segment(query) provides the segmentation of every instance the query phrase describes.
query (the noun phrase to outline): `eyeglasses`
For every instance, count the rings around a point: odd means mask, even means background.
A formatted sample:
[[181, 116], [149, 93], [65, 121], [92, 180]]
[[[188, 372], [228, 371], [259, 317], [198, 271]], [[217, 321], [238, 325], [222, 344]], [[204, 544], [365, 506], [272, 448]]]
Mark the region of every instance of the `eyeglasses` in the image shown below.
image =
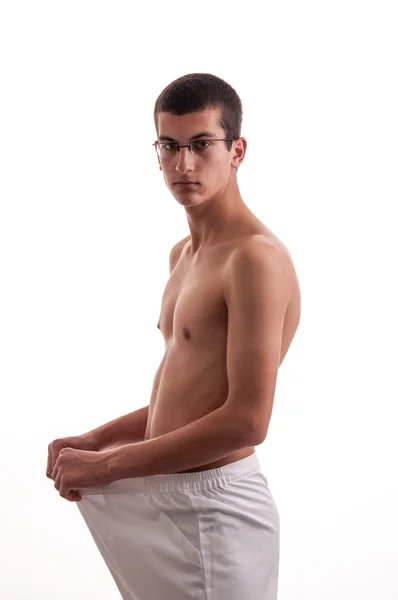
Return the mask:
[[221, 138], [223, 139], [218, 139], [204, 140], [206, 139], [195, 140], [186, 145], [181, 145], [176, 142], [162, 142], [156, 141], [152, 144], [156, 149], [158, 157], [163, 160], [167, 160], [169, 158], [175, 157], [181, 148], [187, 147], [192, 154], [199, 155], [205, 155], [214, 142], [221, 141], [234, 141], [240, 138]]

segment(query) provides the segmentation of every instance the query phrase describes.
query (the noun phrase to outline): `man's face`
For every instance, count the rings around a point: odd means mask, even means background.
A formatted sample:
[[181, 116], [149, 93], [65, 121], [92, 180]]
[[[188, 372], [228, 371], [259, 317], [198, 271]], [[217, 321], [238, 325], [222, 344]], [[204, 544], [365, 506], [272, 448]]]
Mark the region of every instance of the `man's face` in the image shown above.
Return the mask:
[[[176, 154], [159, 159], [159, 163], [162, 170], [166, 184], [175, 198], [184, 205], [199, 201], [216, 195], [227, 187], [233, 166], [237, 166], [233, 160], [234, 154], [234, 141], [231, 151], [227, 150], [226, 143], [222, 141], [216, 141], [209, 145], [203, 142], [199, 144], [198, 150], [191, 153], [189, 148], [181, 148]], [[177, 142], [181, 145], [186, 145], [194, 138], [198, 140], [224, 139], [226, 136], [224, 130], [216, 124], [220, 113], [220, 108], [212, 108], [202, 111], [179, 116], [164, 112], [158, 114], [158, 142]], [[190, 180], [197, 184], [192, 186], [180, 186], [175, 183], [181, 180]], [[197, 135], [206, 132], [204, 136], [196, 137]]]

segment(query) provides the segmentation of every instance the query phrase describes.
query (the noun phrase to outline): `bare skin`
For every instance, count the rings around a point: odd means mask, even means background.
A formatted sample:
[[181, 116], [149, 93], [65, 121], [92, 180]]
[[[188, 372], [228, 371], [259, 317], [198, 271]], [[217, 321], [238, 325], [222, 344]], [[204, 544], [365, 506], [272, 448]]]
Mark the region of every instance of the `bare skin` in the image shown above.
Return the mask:
[[[283, 361], [295, 335], [300, 320], [301, 302], [299, 283], [289, 252], [280, 240], [249, 210], [239, 191], [237, 172], [245, 157], [247, 141], [244, 137], [234, 138], [228, 150], [224, 139], [226, 134], [221, 123], [222, 112], [218, 106], [204, 110], [180, 115], [160, 111], [157, 121], [158, 144], [166, 141], [158, 154], [159, 168], [172, 195], [185, 210], [191, 234], [174, 246], [170, 256], [170, 277], [163, 294], [160, 317], [158, 325], [166, 344], [165, 354], [155, 375], [149, 406], [114, 420], [82, 436], [54, 440], [49, 447], [47, 476], [55, 479], [55, 486], [67, 500], [80, 500], [77, 489], [101, 482], [107, 486], [109, 471], [107, 448], [127, 448], [141, 439], [145, 428], [144, 441], [160, 437], [189, 425], [219, 408], [231, 397], [227, 375], [228, 327], [241, 317], [230, 312], [235, 309], [231, 292], [237, 284], [233, 274], [235, 250], [242, 245], [258, 248], [258, 239], [264, 252], [270, 251], [270, 257], [277, 255], [284, 274], [283, 301], [284, 320], [280, 337], [269, 340], [275, 345], [280, 343], [279, 366]], [[218, 468], [251, 455], [256, 451], [251, 440], [248, 446], [218, 460], [184, 471], [176, 469], [193, 463], [186, 456], [170, 473], [186, 473]], [[231, 351], [239, 353], [239, 340], [246, 336], [241, 331]], [[217, 454], [207, 447], [207, 461]], [[244, 398], [239, 397], [241, 419]], [[193, 459], [198, 465], [198, 448], [194, 447], [197, 457]], [[263, 429], [268, 428], [269, 415]], [[254, 425], [254, 418], [245, 421]], [[180, 182], [194, 182], [187, 186]], [[212, 438], [213, 446], [219, 442]], [[273, 364], [272, 378], [276, 372]], [[175, 148], [169, 146], [171, 140]]]
[[[260, 239], [272, 256], [276, 247], [285, 274], [284, 303], [287, 292], [288, 301], [282, 329], [279, 365], [283, 362], [299, 324], [301, 307], [300, 288], [289, 252], [280, 240], [249, 210], [239, 191], [237, 172], [245, 157], [247, 141], [244, 137], [235, 137], [230, 148], [225, 145], [225, 132], [220, 121], [222, 114], [220, 107], [211, 107], [206, 110], [179, 115], [160, 111], [157, 122], [158, 144], [167, 141], [158, 155], [159, 166], [170, 192], [186, 212], [190, 235], [174, 246], [170, 256], [170, 277], [164, 290], [158, 326], [165, 339], [165, 353], [154, 379], [149, 406], [119, 418], [82, 436], [54, 440], [49, 447], [47, 476], [56, 479], [56, 489], [69, 500], [80, 499], [72, 494], [81, 481], [90, 488], [91, 482], [107, 481], [106, 448], [122, 448], [141, 440], [145, 428], [144, 441], [168, 434], [194, 422], [214, 411], [227, 401], [229, 393], [227, 374], [227, 342], [229, 317], [233, 316], [233, 302], [226, 301], [234, 282], [227, 280], [233, 270], [235, 250], [241, 245]], [[217, 468], [242, 459], [254, 453], [255, 447], [250, 445], [219, 460], [184, 471], [170, 470], [171, 473], [200, 471]], [[191, 140], [196, 140], [194, 150], [188, 150]], [[192, 181], [191, 185], [180, 185], [182, 181]], [[170, 141], [174, 141], [174, 149], [168, 146]], [[175, 142], [181, 145], [175, 150]]]
[[[226, 371], [227, 327], [228, 313], [224, 298], [223, 287], [226, 264], [231, 253], [241, 242], [252, 236], [260, 236], [271, 245], [276, 245], [286, 253], [290, 265], [291, 297], [284, 321], [280, 365], [288, 351], [299, 323], [301, 306], [299, 285], [294, 267], [287, 249], [277, 237], [248, 210], [245, 217], [238, 225], [230, 228], [217, 243], [198, 252], [193, 251], [191, 236], [182, 240], [176, 248], [171, 274], [164, 290], [158, 326], [165, 339], [165, 354], [155, 375], [145, 436], [145, 440], [166, 434], [202, 417], [221, 406], [227, 400], [228, 386]], [[191, 472], [217, 468], [244, 458], [254, 453], [255, 448], [251, 446], [233, 453], [215, 462], [182, 472]]]

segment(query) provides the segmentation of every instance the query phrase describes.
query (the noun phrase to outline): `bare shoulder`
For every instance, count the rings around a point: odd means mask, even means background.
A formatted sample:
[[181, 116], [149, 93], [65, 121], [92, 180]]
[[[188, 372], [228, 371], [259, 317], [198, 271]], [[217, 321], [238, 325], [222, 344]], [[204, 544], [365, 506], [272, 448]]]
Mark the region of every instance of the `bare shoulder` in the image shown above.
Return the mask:
[[254, 274], [254, 269], [258, 269], [258, 273], [264, 269], [275, 272], [278, 271], [283, 278], [284, 282], [291, 295], [299, 288], [297, 276], [291, 255], [288, 249], [282, 241], [274, 235], [255, 234], [243, 239], [239, 242], [231, 253], [227, 262], [225, 273], [227, 280], [232, 278], [240, 271], [251, 270]]
[[263, 257], [264, 260], [275, 261], [281, 261], [287, 263], [292, 263], [291, 255], [287, 248], [277, 236], [271, 236], [260, 234], [256, 234], [244, 238], [238, 242], [230, 255], [228, 263], [230, 264], [234, 263], [244, 257], [256, 256]]
[[170, 252], [169, 259], [170, 273], [171, 273], [177, 263], [186, 244], [191, 239], [191, 235], [188, 235], [188, 236], [184, 238], [175, 244], [172, 248]]

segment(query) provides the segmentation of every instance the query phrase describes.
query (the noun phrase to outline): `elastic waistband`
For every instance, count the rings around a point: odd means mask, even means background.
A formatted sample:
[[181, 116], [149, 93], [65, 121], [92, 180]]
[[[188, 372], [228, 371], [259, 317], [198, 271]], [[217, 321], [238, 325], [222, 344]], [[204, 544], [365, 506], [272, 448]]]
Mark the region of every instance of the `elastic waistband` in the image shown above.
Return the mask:
[[260, 470], [260, 464], [256, 450], [253, 454], [245, 458], [215, 469], [186, 473], [160, 474], [143, 477], [125, 479], [117, 481], [103, 488], [91, 488], [79, 490], [82, 495], [87, 495], [133, 493], [159, 491], [171, 491], [212, 488], [218, 485], [227, 483], [256, 472]]
[[142, 478], [146, 491], [160, 491], [184, 489], [197, 489], [209, 487], [222, 483], [227, 483], [253, 473], [260, 469], [260, 465], [256, 450], [253, 454], [245, 458], [215, 469], [186, 473], [164, 474], [154, 475]]

